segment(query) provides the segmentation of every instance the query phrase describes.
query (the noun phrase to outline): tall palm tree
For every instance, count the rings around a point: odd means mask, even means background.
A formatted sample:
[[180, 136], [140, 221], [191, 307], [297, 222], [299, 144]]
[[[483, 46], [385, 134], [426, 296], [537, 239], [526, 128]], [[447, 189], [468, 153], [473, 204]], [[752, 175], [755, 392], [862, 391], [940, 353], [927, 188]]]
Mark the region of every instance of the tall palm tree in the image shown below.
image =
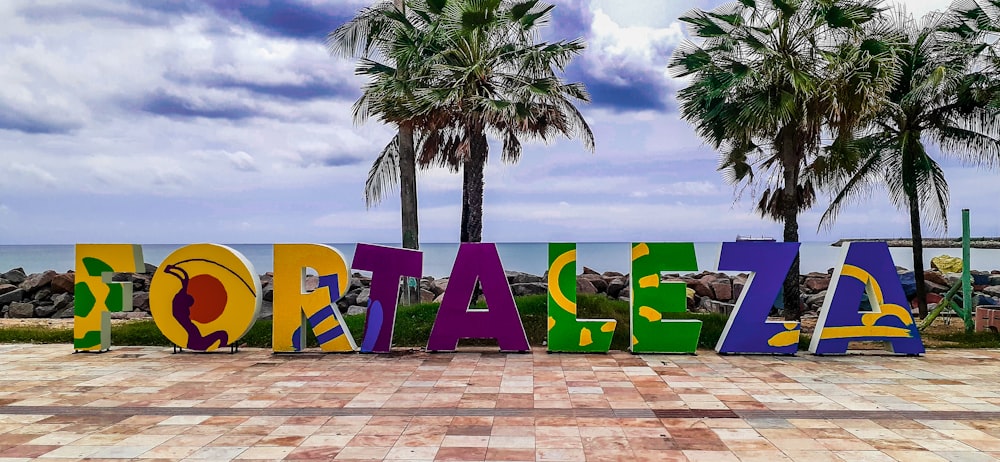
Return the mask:
[[891, 103], [886, 105], [867, 132], [857, 143], [862, 155], [853, 167], [841, 171], [839, 190], [820, 222], [829, 224], [847, 201], [867, 196], [873, 186], [884, 186], [894, 204], [909, 213], [919, 315], [922, 319], [927, 313], [921, 225], [925, 222], [933, 228], [946, 229], [949, 189], [941, 166], [930, 154], [926, 145], [934, 143], [943, 155], [971, 164], [991, 168], [1000, 167], [1000, 79], [997, 75], [996, 46], [990, 42], [999, 27], [997, 1], [958, 1], [943, 13], [930, 13], [918, 24], [914, 17], [901, 10], [893, 24], [898, 33], [907, 39], [900, 46], [903, 58], [901, 78], [895, 84], [890, 95]]
[[419, 249], [419, 232], [414, 135], [418, 122], [413, 114], [403, 110], [406, 106], [399, 103], [412, 97], [414, 79], [410, 75], [415, 71], [422, 53], [426, 53], [426, 38], [424, 32], [407, 17], [404, 0], [385, 1], [361, 10], [357, 16], [328, 35], [327, 44], [330, 52], [351, 58], [361, 58], [357, 73], [367, 75], [373, 80], [355, 107], [355, 120], [362, 121], [372, 115], [380, 116], [383, 121], [397, 125], [397, 133], [375, 161], [366, 184], [365, 196], [366, 206], [371, 207], [384, 198], [386, 192], [397, 184], [400, 186], [401, 212], [401, 233], [403, 248]]
[[426, 79], [421, 82], [414, 104], [430, 119], [422, 147], [422, 161], [448, 165], [463, 172], [462, 242], [481, 242], [482, 236], [484, 173], [489, 153], [488, 134], [498, 138], [502, 144], [502, 160], [513, 163], [521, 157], [523, 139], [549, 140], [556, 136], [580, 137], [588, 150], [594, 150], [593, 133], [572, 100], [589, 101], [589, 96], [581, 83], [564, 83], [558, 75], [585, 46], [579, 41], [538, 42], [539, 29], [549, 21], [553, 6], [534, 0], [426, 0], [413, 2], [412, 8], [418, 16], [431, 18], [438, 27], [434, 36], [438, 52], [427, 60]]
[[[669, 67], [676, 76], [690, 78], [690, 84], [678, 93], [682, 116], [694, 125], [697, 132], [721, 153], [720, 169], [727, 180], [743, 187], [764, 185], [757, 208], [763, 216], [783, 222], [783, 240], [789, 242], [799, 241], [798, 214], [813, 205], [816, 187], [826, 169], [817, 167], [816, 161], [823, 158], [824, 137], [832, 137], [832, 146], [844, 145], [849, 133], [880, 104], [894, 75], [894, 57], [889, 49], [869, 39], [869, 31], [880, 23], [879, 0], [743, 0], [707, 12], [695, 10], [679, 18], [690, 26], [699, 43], [687, 42], [675, 50]], [[800, 318], [799, 261], [797, 257], [784, 282], [785, 318]], [[827, 156], [825, 163], [839, 163], [839, 156]]]

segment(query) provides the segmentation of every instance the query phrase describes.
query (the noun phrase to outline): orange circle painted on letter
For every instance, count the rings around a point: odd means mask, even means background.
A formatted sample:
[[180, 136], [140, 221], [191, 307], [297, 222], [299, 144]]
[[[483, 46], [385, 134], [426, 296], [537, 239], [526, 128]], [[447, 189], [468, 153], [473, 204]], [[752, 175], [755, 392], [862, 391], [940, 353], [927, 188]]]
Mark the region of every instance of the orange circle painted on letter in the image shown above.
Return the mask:
[[188, 288], [188, 292], [194, 299], [194, 303], [191, 309], [191, 320], [204, 324], [209, 323], [219, 318], [225, 309], [228, 299], [228, 295], [225, 287], [220, 280], [210, 274], [201, 274], [190, 279]]

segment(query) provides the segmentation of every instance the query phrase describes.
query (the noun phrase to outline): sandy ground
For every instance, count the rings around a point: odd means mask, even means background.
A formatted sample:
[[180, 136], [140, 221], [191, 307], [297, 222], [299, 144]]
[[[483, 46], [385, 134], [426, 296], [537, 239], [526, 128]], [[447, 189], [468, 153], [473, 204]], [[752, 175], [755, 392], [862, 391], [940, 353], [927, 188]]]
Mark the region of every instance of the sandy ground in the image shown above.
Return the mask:
[[[73, 318], [61, 319], [31, 318], [22, 319], [8, 318], [0, 318], [0, 328], [9, 327], [36, 326], [54, 328], [73, 328]], [[124, 323], [137, 321], [138, 320], [120, 319], [113, 319], [111, 324], [116, 325]], [[143, 318], [147, 320], [152, 318]]]

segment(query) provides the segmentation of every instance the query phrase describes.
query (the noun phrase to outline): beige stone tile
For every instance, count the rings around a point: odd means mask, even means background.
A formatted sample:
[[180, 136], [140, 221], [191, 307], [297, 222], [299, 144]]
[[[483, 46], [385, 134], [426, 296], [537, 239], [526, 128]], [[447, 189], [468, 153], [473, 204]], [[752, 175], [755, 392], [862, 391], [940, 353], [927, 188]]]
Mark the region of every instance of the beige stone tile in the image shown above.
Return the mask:
[[386, 454], [385, 459], [388, 460], [434, 460], [434, 459], [440, 447], [434, 446], [412, 447], [405, 446], [395, 446]]
[[731, 451], [714, 451], [692, 450], [686, 450], [682, 452], [686, 458], [691, 462], [738, 462], [739, 458]]

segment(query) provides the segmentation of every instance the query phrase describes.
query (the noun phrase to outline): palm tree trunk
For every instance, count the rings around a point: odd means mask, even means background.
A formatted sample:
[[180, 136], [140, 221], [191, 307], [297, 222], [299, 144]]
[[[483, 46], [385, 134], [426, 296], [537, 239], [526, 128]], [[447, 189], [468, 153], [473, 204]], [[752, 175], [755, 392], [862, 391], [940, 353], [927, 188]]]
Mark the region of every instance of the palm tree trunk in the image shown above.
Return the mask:
[[[419, 243], [418, 206], [416, 184], [416, 164], [412, 125], [408, 123], [401, 123], [398, 131], [400, 190], [401, 212], [401, 235], [403, 248], [419, 250]], [[411, 286], [408, 280], [403, 289], [406, 301], [416, 303], [420, 302], [419, 284]], [[394, 0], [394, 5], [397, 11], [405, 13], [405, 7], [404, 0]]]
[[463, 165], [463, 200], [461, 234], [461, 242], [482, 242], [482, 227], [484, 184], [484, 172], [488, 150], [488, 142], [485, 134], [482, 129], [474, 129], [471, 138], [470, 155]]
[[398, 133], [400, 162], [400, 184], [402, 244], [404, 248], [418, 250], [419, 244], [418, 205], [416, 183], [416, 164], [413, 134], [413, 127], [408, 123], [400, 124]]
[[[402, 246], [408, 249], [419, 250], [419, 244], [418, 206], [416, 184], [416, 164], [412, 125], [408, 123], [399, 124], [398, 139], [401, 219]], [[420, 291], [419, 284], [412, 284], [408, 277], [403, 285], [401, 292], [401, 302], [407, 304], [420, 303]]]
[[923, 256], [922, 234], [920, 222], [920, 213], [918, 200], [914, 197], [910, 201], [909, 207], [914, 271], [916, 287], [916, 295], [918, 303], [918, 314], [919, 318], [924, 319], [928, 313], [924, 275]]
[[[781, 144], [784, 187], [781, 205], [781, 212], [784, 224], [783, 237], [784, 242], [799, 242], [798, 223], [799, 196], [798, 198], [799, 161], [796, 143], [797, 134], [795, 130], [785, 129], [782, 137]], [[800, 261], [797, 253], [783, 283], [783, 294], [784, 316], [786, 320], [799, 320], [801, 316], [800, 301], [800, 286], [799, 281]]]
[[905, 133], [902, 139], [902, 171], [903, 187], [909, 208], [913, 262], [916, 287], [916, 296], [918, 300], [918, 317], [922, 319], [927, 316], [926, 291], [924, 277], [922, 234], [920, 219], [919, 198], [917, 191], [917, 184], [915, 166], [916, 158], [911, 145], [914, 139], [919, 140], [919, 135], [913, 135], [909, 133]]

